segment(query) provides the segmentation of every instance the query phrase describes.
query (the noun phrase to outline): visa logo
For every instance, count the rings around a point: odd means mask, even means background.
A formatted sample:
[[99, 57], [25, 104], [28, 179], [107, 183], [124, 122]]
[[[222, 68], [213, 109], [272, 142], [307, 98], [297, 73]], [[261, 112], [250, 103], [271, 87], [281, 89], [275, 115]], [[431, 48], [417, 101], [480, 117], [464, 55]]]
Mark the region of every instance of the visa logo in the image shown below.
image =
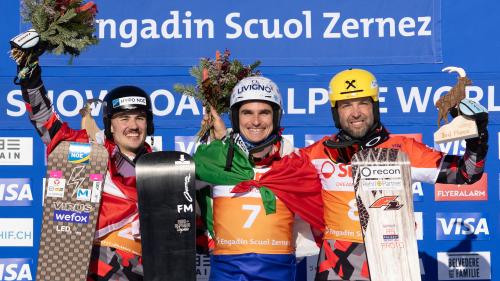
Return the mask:
[[54, 212], [54, 216], [53, 220], [56, 221], [72, 223], [88, 224], [89, 220], [89, 213], [85, 212], [76, 212], [60, 210], [55, 210]]
[[436, 213], [436, 231], [437, 240], [461, 240], [465, 239], [474, 240], [489, 240], [490, 233], [486, 217], [481, 213]]
[[69, 151], [68, 156], [68, 160], [70, 163], [79, 164], [86, 164], [88, 163], [90, 159], [91, 145], [87, 143], [70, 143]]
[[32, 263], [32, 259], [20, 258], [2, 258], [0, 261], [0, 281], [26, 280], [33, 280], [31, 267]]
[[175, 136], [174, 138], [175, 146], [175, 150], [178, 151], [184, 152], [191, 155], [196, 151], [198, 145], [194, 143], [195, 137], [193, 136]]
[[456, 155], [462, 156], [465, 152], [465, 149], [466, 145], [465, 140], [454, 140], [456, 141], [437, 144], [434, 145], [434, 148], [439, 151], [443, 152], [447, 154]]
[[413, 201], [423, 201], [424, 194], [421, 182], [414, 182], [412, 183], [413, 197]]
[[32, 206], [33, 198], [29, 178], [4, 178], [0, 180], [0, 206]]

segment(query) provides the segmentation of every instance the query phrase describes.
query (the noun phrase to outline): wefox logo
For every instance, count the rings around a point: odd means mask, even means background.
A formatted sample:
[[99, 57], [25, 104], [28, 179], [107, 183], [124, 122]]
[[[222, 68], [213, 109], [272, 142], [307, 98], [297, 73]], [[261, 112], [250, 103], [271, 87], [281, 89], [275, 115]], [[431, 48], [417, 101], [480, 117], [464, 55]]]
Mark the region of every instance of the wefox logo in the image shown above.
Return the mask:
[[484, 214], [480, 213], [436, 213], [436, 240], [461, 240], [465, 239], [476, 240], [490, 240], [490, 234], [487, 219]]
[[30, 183], [30, 178], [5, 178], [0, 180], [0, 206], [31, 206], [33, 199]]
[[0, 258], [0, 281], [23, 280], [33, 280], [31, 266], [33, 263], [31, 259], [23, 258]]
[[89, 220], [89, 213], [87, 212], [78, 212], [59, 210], [55, 210], [54, 212], [54, 216], [53, 220], [62, 222], [75, 223], [88, 224]]

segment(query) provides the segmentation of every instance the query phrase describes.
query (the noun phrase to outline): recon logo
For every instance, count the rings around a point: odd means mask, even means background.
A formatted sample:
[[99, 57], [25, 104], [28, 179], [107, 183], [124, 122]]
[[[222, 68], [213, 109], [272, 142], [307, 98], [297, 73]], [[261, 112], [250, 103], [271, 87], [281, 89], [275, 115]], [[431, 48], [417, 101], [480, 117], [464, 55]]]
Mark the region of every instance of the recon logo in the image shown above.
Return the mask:
[[401, 176], [401, 170], [399, 166], [366, 166], [362, 168], [361, 169], [361, 173], [362, 179], [373, 179], [394, 178], [400, 178]]

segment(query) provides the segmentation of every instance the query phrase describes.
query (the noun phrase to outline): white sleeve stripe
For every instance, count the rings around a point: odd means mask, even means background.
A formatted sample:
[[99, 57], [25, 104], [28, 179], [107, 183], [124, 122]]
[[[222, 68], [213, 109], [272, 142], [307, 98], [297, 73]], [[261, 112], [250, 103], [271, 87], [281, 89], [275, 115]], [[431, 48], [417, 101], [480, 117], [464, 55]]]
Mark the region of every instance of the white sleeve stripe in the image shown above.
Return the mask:
[[439, 174], [440, 168], [419, 168], [411, 167], [412, 179], [415, 183], [415, 181], [424, 182], [428, 183], [433, 184], [435, 183]]

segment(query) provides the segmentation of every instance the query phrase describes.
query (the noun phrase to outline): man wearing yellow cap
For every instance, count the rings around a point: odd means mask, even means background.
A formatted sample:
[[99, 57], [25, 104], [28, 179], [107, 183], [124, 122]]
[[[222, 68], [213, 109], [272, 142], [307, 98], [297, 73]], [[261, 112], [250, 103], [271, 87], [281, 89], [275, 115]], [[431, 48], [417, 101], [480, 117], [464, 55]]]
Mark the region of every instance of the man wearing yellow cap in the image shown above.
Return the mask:
[[487, 127], [488, 113], [481, 105], [475, 104], [477, 110], [470, 116], [477, 121], [479, 137], [466, 140], [466, 150], [462, 157], [446, 154], [432, 149], [414, 139], [401, 136], [391, 136], [380, 120], [379, 107], [379, 90], [377, 80], [370, 72], [360, 69], [349, 69], [336, 74], [330, 82], [330, 98], [334, 122], [339, 131], [334, 135], [325, 137], [308, 147], [301, 150], [303, 156], [308, 158], [315, 167], [322, 182], [322, 194], [324, 209], [325, 230], [318, 265], [316, 280], [370, 280], [353, 185], [351, 169], [351, 157], [359, 150], [374, 147], [399, 149], [407, 153], [411, 163], [412, 180], [430, 183], [470, 184], [480, 179], [484, 170], [484, 162], [488, 147], [487, 143], [488, 137]]

